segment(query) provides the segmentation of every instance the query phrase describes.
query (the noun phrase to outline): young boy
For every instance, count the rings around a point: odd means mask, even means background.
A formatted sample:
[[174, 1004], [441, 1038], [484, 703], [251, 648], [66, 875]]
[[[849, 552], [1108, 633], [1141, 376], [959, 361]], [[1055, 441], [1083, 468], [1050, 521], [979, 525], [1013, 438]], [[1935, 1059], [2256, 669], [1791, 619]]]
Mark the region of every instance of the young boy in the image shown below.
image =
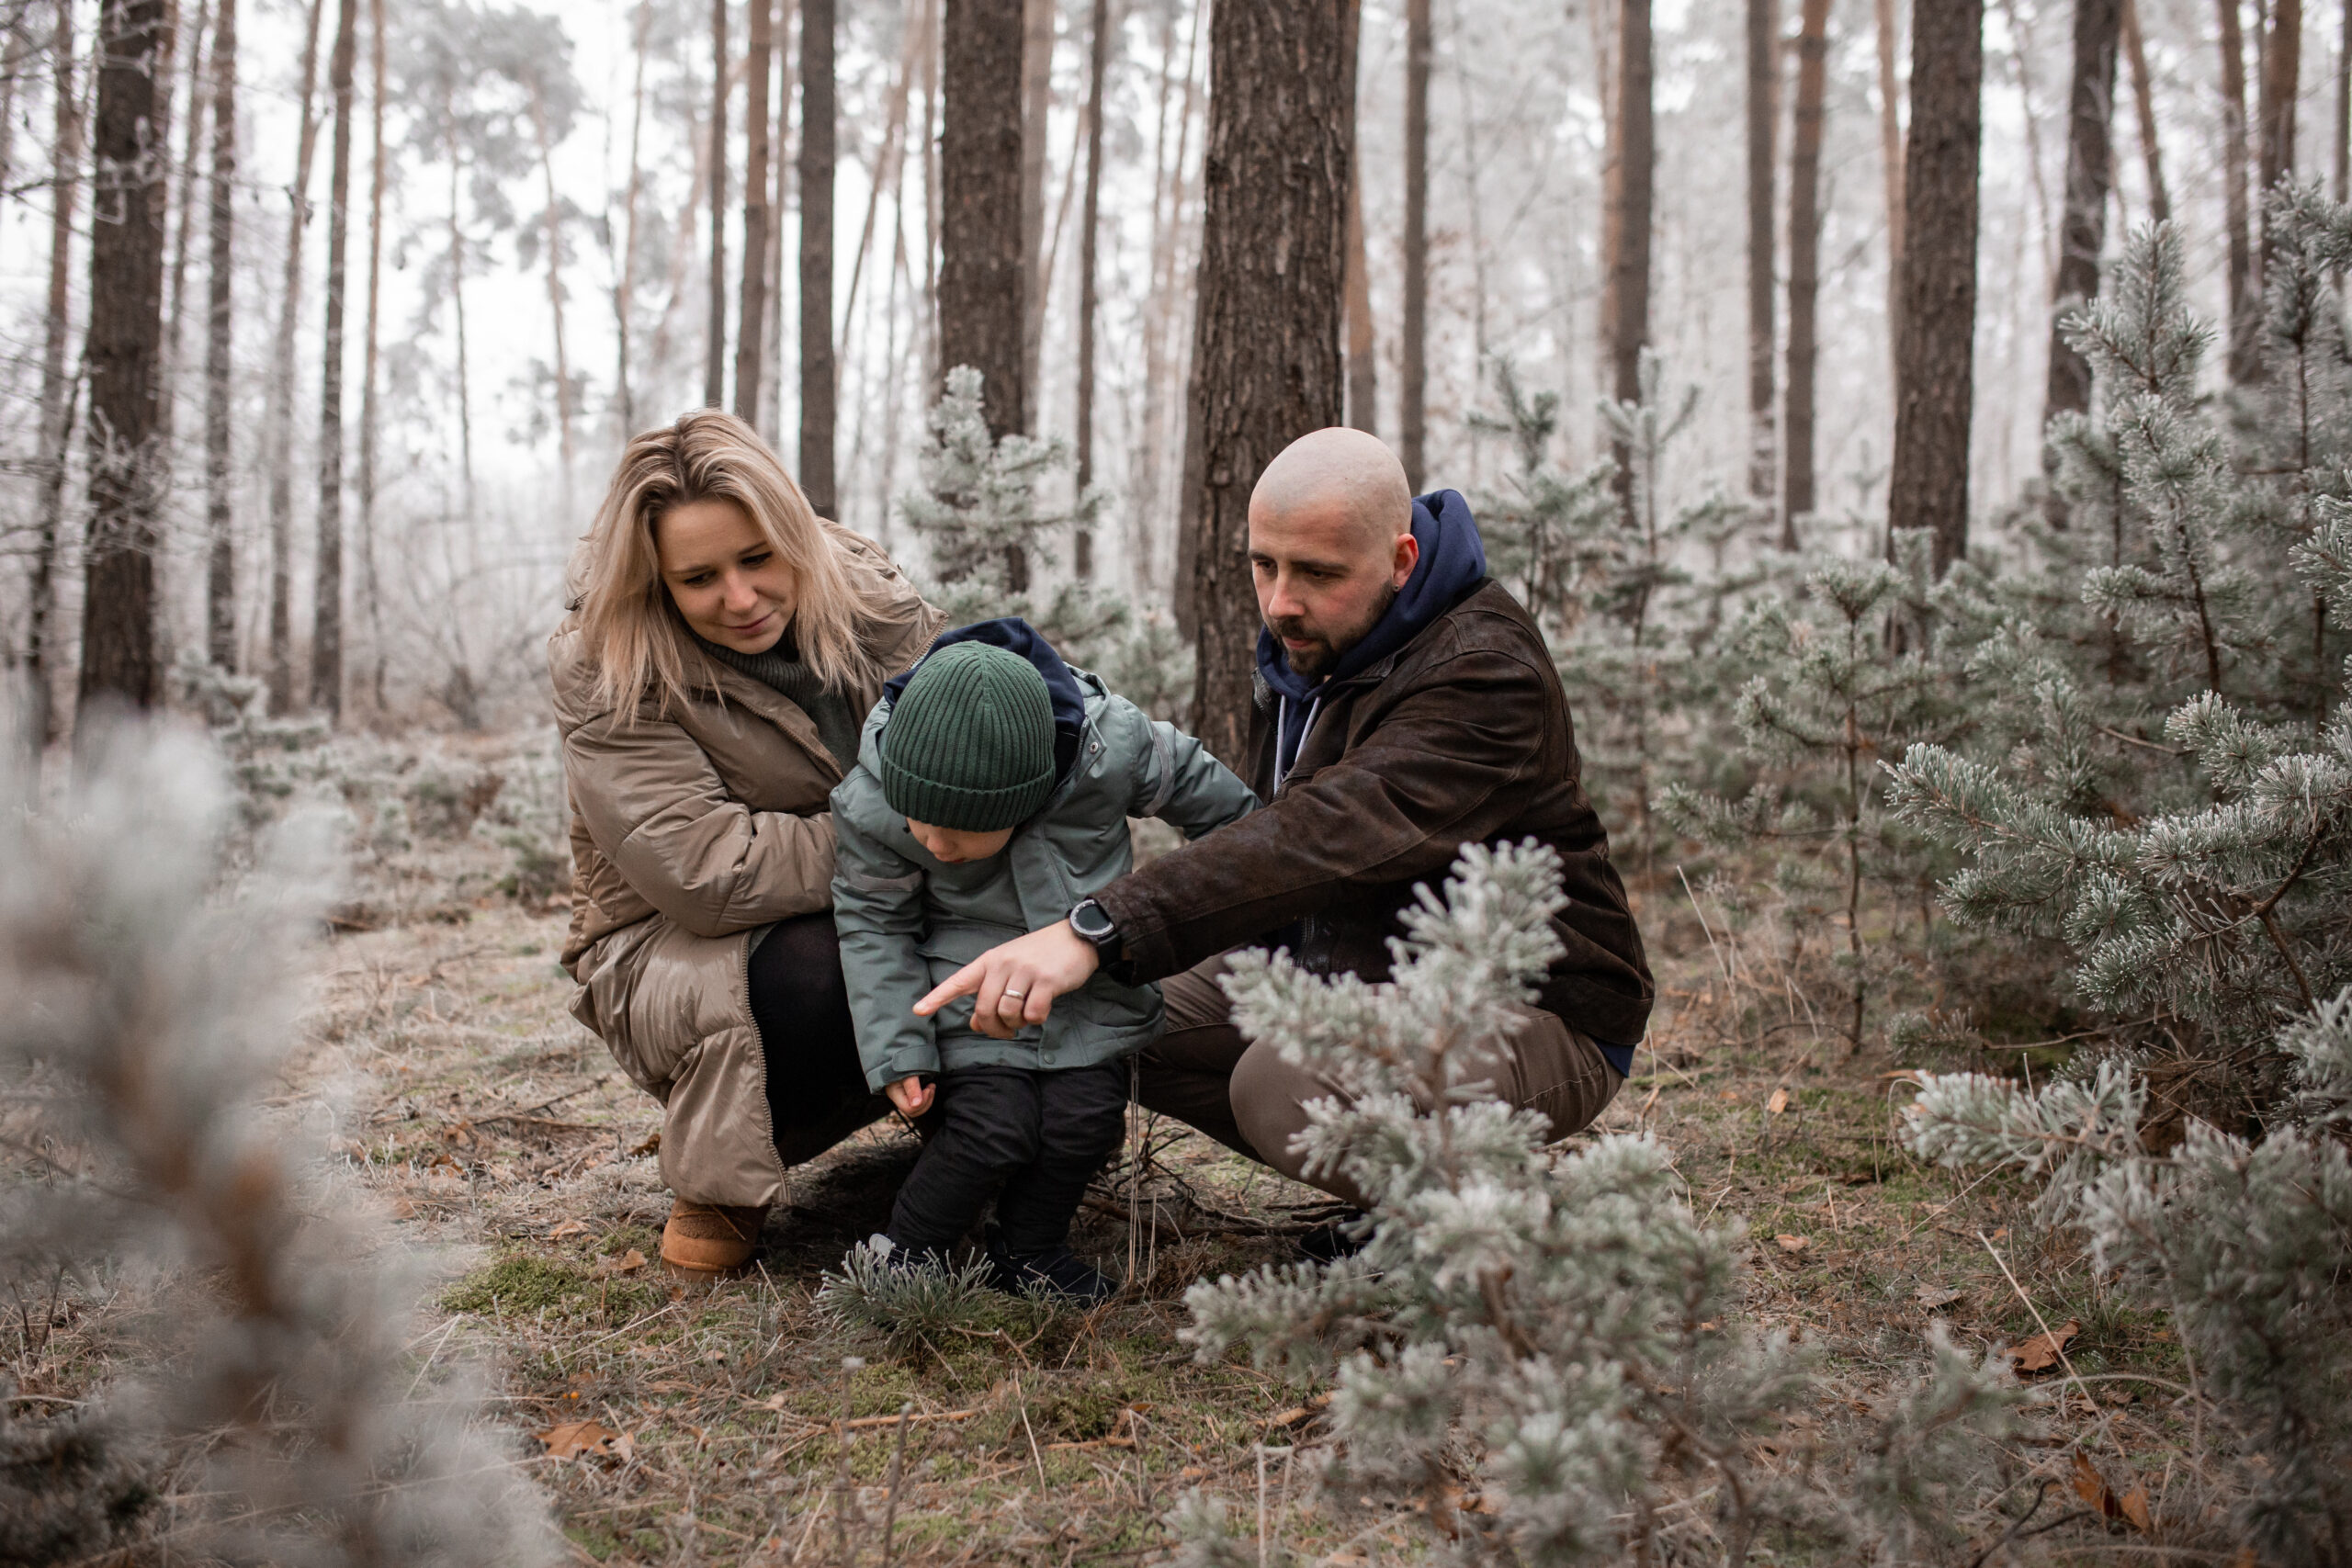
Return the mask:
[[1122, 986], [1103, 973], [1009, 1042], [975, 1031], [968, 999], [922, 1019], [911, 1007], [940, 981], [1006, 938], [1049, 926], [1132, 866], [1128, 817], [1160, 817], [1193, 839], [1255, 808], [1252, 792], [1192, 738], [1150, 718], [1089, 673], [1070, 668], [1026, 622], [1004, 618], [944, 633], [913, 671], [889, 682], [863, 730], [858, 764], [831, 795], [838, 855], [833, 888], [842, 964], [867, 1081], [910, 1118], [937, 1106], [936, 1123], [897, 1199], [887, 1235], [894, 1262], [943, 1256], [964, 1237], [992, 1197], [997, 1216], [985, 1239], [996, 1285], [1012, 1291], [1036, 1280], [1070, 1296], [1099, 1302], [1116, 1287], [1069, 1251], [1067, 1235], [1087, 1182], [1121, 1141], [1130, 1055], [1156, 1038], [1163, 1024], [1158, 987]]

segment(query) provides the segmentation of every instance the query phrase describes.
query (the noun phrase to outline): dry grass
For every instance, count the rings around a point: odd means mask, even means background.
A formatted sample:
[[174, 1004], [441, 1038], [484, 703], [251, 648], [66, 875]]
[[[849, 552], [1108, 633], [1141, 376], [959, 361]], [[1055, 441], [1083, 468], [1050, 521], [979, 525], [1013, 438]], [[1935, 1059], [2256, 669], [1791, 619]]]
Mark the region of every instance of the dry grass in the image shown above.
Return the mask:
[[[1007, 1317], [900, 1356], [843, 1336], [814, 1302], [821, 1273], [880, 1224], [915, 1148], [906, 1132], [877, 1126], [796, 1173], [753, 1276], [710, 1290], [675, 1287], [650, 1262], [669, 1202], [646, 1148], [659, 1114], [564, 1010], [571, 984], [555, 964], [564, 917], [497, 894], [498, 851], [469, 840], [401, 870], [401, 923], [337, 934], [317, 956], [322, 978], [288, 1102], [334, 1098], [354, 1175], [391, 1207], [403, 1237], [443, 1259], [442, 1282], [414, 1346], [420, 1381], [469, 1358], [493, 1368], [497, 1409], [517, 1437], [588, 1420], [623, 1438], [605, 1457], [532, 1460], [578, 1556], [611, 1562], [1104, 1563], [1158, 1559], [1170, 1545], [1160, 1517], [1193, 1485], [1229, 1498], [1255, 1528], [1261, 1451], [1321, 1441], [1309, 1394], [1234, 1364], [1198, 1367], [1178, 1338], [1189, 1281], [1281, 1257], [1319, 1199], [1168, 1124], [1136, 1129], [1150, 1150], [1132, 1228], [1118, 1170], [1082, 1216], [1076, 1245], [1116, 1270], [1135, 1252], [1141, 1288], [1094, 1313]], [[1756, 1239], [1748, 1311], [1819, 1346], [1826, 1356], [1825, 1410], [1849, 1416], [1916, 1372], [1931, 1317], [1974, 1343], [2013, 1342], [2073, 1318], [2072, 1383], [2052, 1392], [2040, 1433], [2013, 1450], [2013, 1512], [2044, 1475], [2061, 1483], [2037, 1523], [2072, 1507], [2073, 1453], [2087, 1452], [2120, 1493], [2146, 1484], [2158, 1540], [2201, 1546], [2206, 1494], [2174, 1386], [2188, 1381], [2164, 1325], [2107, 1295], [2064, 1237], [2036, 1227], [2007, 1178], [1971, 1184], [1912, 1162], [1891, 1137], [1903, 1097], [1890, 1065], [1810, 1024], [1804, 986], [1837, 984], [1803, 942], [1793, 968], [1743, 970], [1676, 889], [1646, 913], [1664, 994], [1652, 1042], [1600, 1131], [1650, 1130], [1669, 1146], [1699, 1212], [1743, 1219]], [[106, 1316], [135, 1308], [69, 1281], [54, 1302], [7, 1303], [18, 1400], [79, 1399], [110, 1375]], [[1289, 1492], [1280, 1452], [1264, 1472], [1271, 1533], [1311, 1562], [1418, 1561], [1427, 1528], [1411, 1514], [1336, 1515]], [[2037, 1552], [2148, 1547], [2086, 1520], [2035, 1540]], [[1781, 1464], [1828, 1464], [1802, 1423], [1781, 1442]], [[1984, 1548], [2005, 1528], [1987, 1503], [1970, 1532]], [[1818, 1555], [1792, 1539], [1782, 1556]]]

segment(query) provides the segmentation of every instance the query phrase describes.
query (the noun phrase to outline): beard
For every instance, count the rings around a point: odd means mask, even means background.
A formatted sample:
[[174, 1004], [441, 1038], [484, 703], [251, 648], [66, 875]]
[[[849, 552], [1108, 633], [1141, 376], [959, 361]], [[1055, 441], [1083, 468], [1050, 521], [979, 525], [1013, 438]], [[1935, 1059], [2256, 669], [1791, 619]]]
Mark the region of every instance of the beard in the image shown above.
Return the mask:
[[1389, 585], [1362, 624], [1329, 635], [1315, 628], [1302, 616], [1270, 617], [1265, 623], [1277, 639], [1296, 639], [1308, 642], [1310, 647], [1303, 651], [1284, 646], [1282, 651], [1289, 669], [1299, 677], [1318, 681], [1328, 676], [1346, 652], [1359, 643], [1383, 619], [1398, 596], [1399, 590]]

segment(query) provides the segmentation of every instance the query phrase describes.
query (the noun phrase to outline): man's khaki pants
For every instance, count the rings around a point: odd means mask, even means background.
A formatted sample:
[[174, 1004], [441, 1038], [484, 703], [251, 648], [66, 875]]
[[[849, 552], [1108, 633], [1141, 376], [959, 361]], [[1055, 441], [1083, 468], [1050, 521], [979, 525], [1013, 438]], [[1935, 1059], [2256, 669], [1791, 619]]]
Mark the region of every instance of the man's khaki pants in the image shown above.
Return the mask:
[[[1291, 1139], [1307, 1125], [1305, 1102], [1326, 1097], [1347, 1102], [1351, 1098], [1324, 1076], [1285, 1060], [1272, 1046], [1248, 1043], [1231, 1022], [1231, 1005], [1218, 981], [1227, 967], [1222, 954], [1161, 982], [1168, 1020], [1166, 1033], [1139, 1058], [1139, 1097], [1146, 1109], [1176, 1118], [1250, 1157], [1363, 1208], [1365, 1198], [1344, 1175], [1332, 1171], [1307, 1178]], [[1498, 1099], [1547, 1117], [1555, 1140], [1587, 1126], [1605, 1110], [1623, 1082], [1589, 1038], [1551, 1014], [1530, 1009], [1526, 1024], [1489, 1064], [1472, 1063], [1464, 1081], [1487, 1080]]]

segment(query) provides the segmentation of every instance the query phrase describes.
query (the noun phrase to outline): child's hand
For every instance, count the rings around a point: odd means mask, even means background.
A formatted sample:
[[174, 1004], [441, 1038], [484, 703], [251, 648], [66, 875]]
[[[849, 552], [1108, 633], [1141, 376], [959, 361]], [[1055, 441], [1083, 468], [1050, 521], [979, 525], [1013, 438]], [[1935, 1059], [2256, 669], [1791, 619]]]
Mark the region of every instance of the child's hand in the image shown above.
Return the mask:
[[934, 1093], [933, 1086], [918, 1077], [910, 1076], [886, 1086], [885, 1094], [899, 1112], [910, 1119], [920, 1116], [931, 1107]]

